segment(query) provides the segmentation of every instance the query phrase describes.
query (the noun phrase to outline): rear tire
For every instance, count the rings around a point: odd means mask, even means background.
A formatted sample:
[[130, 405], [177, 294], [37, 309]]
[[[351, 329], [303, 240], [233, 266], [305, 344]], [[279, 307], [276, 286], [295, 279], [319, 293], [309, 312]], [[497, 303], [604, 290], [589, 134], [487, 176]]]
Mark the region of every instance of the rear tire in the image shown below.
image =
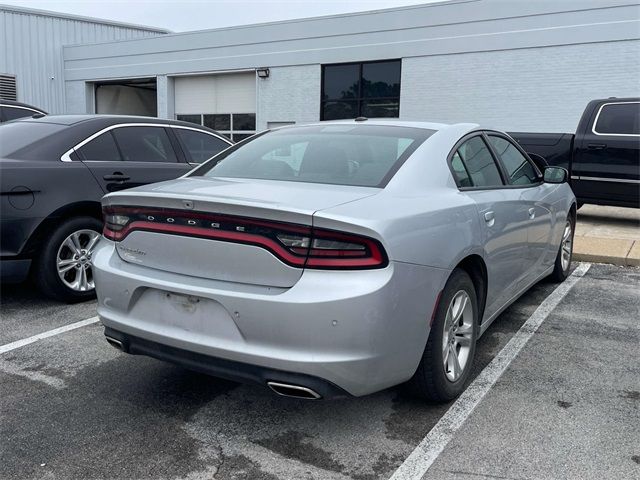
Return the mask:
[[553, 282], [560, 283], [564, 281], [569, 275], [571, 267], [573, 243], [575, 228], [575, 220], [572, 215], [569, 215], [566, 220], [565, 227], [559, 249], [555, 260], [553, 272], [549, 275], [549, 279]]
[[478, 328], [478, 306], [476, 293], [473, 282], [467, 273], [461, 269], [455, 269], [448, 280], [440, 298], [425, 350], [417, 370], [407, 384], [409, 392], [420, 398], [435, 402], [447, 402], [457, 397], [463, 392], [470, 373], [474, 358]]
[[39, 256], [34, 263], [32, 273], [35, 283], [44, 294], [53, 299], [69, 303], [74, 303], [89, 300], [95, 298], [95, 287], [93, 283], [92, 270], [90, 262], [93, 251], [102, 230], [102, 223], [96, 218], [84, 216], [66, 220], [58, 226], [44, 243]]

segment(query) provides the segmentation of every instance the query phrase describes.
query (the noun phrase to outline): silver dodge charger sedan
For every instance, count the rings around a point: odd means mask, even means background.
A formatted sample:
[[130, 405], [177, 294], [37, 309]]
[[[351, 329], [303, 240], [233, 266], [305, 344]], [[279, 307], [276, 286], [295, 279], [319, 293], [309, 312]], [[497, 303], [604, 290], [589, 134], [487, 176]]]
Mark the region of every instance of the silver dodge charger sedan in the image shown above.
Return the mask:
[[568, 276], [577, 206], [563, 168], [537, 166], [508, 135], [473, 124], [445, 124], [358, 119], [287, 127], [261, 133], [230, 148], [179, 179], [110, 194], [103, 198], [105, 232], [92, 258], [101, 319], [108, 342], [127, 353], [147, 355], [232, 380], [260, 383], [281, 395], [311, 399], [366, 395], [404, 382], [413, 393], [433, 401], [448, 401], [461, 393], [470, 374], [477, 339], [506, 307], [545, 276], [561, 282]]

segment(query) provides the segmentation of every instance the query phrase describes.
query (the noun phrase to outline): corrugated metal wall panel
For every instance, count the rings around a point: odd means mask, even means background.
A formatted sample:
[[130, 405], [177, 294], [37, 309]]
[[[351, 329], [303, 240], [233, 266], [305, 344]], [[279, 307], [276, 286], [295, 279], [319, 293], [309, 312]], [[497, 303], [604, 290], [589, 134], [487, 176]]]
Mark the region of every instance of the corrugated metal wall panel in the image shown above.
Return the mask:
[[129, 39], [161, 35], [161, 33], [148, 30], [77, 19], [66, 18], [23, 11], [14, 11], [9, 7], [0, 7], [0, 74], [16, 75], [18, 100], [37, 106], [51, 113], [65, 113], [63, 56], [62, 46]]

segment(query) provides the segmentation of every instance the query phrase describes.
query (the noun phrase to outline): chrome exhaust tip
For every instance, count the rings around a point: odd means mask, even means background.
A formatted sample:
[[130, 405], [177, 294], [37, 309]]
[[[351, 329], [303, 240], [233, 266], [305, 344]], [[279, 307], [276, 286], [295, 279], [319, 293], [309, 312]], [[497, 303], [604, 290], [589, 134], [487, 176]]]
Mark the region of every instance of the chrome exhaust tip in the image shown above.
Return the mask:
[[301, 386], [268, 381], [267, 384], [269, 388], [277, 394], [283, 396], [293, 398], [312, 400], [320, 399], [321, 395], [309, 388]]
[[123, 352], [124, 352], [124, 348], [122, 342], [112, 337], [106, 336], [105, 337], [107, 341], [107, 342], [115, 348]]

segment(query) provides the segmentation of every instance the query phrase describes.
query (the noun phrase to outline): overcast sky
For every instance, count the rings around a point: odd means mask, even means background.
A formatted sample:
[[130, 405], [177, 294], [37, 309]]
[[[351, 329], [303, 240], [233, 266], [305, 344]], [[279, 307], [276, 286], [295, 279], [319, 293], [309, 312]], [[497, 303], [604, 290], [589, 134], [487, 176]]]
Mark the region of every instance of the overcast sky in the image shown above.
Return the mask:
[[67, 13], [164, 28], [177, 32], [290, 19], [379, 9], [418, 4], [431, 3], [442, 0], [251, 0], [0, 0], [0, 4], [6, 4]]

